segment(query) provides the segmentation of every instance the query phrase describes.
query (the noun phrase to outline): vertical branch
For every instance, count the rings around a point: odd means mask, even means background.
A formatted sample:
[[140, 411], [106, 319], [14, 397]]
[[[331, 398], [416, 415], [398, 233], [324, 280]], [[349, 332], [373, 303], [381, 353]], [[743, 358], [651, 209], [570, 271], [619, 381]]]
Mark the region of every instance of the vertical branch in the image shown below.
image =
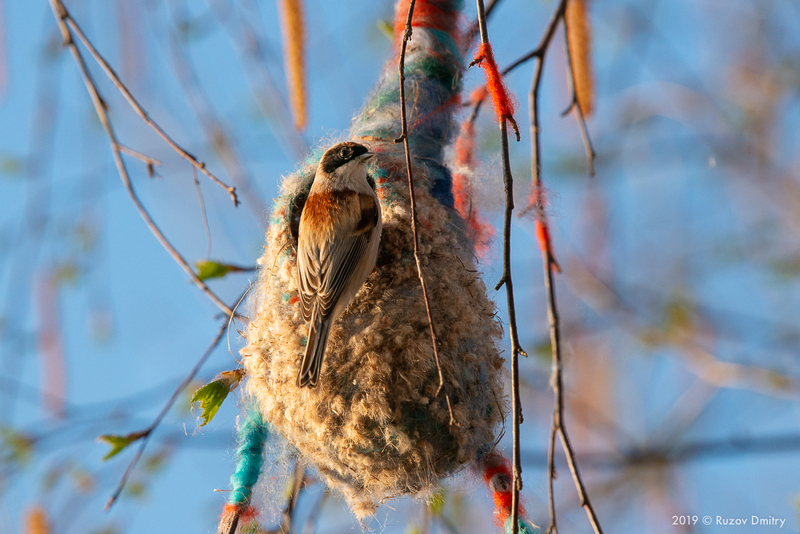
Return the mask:
[[[519, 533], [519, 508], [520, 492], [522, 488], [520, 446], [520, 425], [522, 421], [519, 376], [519, 354], [526, 354], [521, 348], [518, 337], [511, 265], [511, 221], [514, 208], [513, 187], [513, 178], [510, 167], [508, 136], [508, 123], [511, 122], [519, 138], [519, 133], [508, 106], [499, 105], [495, 100], [495, 110], [498, 116], [502, 147], [502, 161], [505, 196], [505, 203], [503, 241], [503, 275], [495, 289], [499, 290], [505, 284], [509, 319], [509, 333], [511, 341], [512, 391], [512, 428], [513, 450], [512, 457], [513, 477], [511, 517], [511, 533]], [[491, 53], [486, 22], [486, 16], [483, 0], [477, 0], [478, 22], [482, 53], [474, 62], [483, 62], [488, 77], [497, 84], [502, 83]], [[501, 86], [492, 91], [493, 99], [500, 99], [501, 94], [505, 97], [504, 88]]]
[[[529, 98], [531, 141], [531, 163], [533, 187], [533, 207], [535, 211], [538, 236], [542, 253], [545, 289], [547, 294], [547, 307], [552, 353], [552, 383], [554, 398], [554, 406], [548, 456], [548, 484], [550, 519], [547, 534], [557, 534], [553, 484], [555, 473], [554, 451], [556, 434], [559, 436], [580, 500], [581, 505], [585, 510], [596, 534], [602, 534], [602, 530], [579, 473], [574, 451], [571, 445], [564, 422], [563, 368], [560, 337], [560, 327], [553, 273], [558, 267], [552, 252], [545, 207], [545, 195], [542, 181], [540, 151], [540, 134], [538, 108], [538, 95], [546, 52], [558, 22], [563, 21], [567, 0], [561, 0], [560, 4], [543, 41], [533, 56], [536, 60]], [[576, 100], [573, 81], [573, 105], [577, 110]]]
[[[418, 242], [415, 193], [412, 172], [410, 148], [408, 134], [405, 87], [405, 56], [407, 45], [412, 35], [412, 20], [416, 0], [410, 0], [407, 18], [403, 35], [398, 66], [401, 104], [401, 136], [395, 142], [403, 142], [405, 154], [411, 207], [413, 243], [414, 257], [422, 290], [430, 329], [432, 346], [438, 372], [439, 384], [435, 394], [437, 397], [445, 385], [438, 352], [438, 344], [433, 323], [428, 295], [418, 250]], [[446, 393], [446, 398], [450, 415], [450, 425], [455, 422], [449, 397]]]
[[290, 533], [298, 498], [303, 486], [305, 479], [306, 470], [299, 458], [296, 458], [294, 476], [292, 484], [292, 489], [287, 502], [282, 512], [282, 525], [279, 532], [286, 534]]
[[550, 520], [545, 534], [557, 534], [556, 516], [554, 492], [554, 482], [557, 475], [555, 469], [555, 453], [556, 437], [557, 433], [555, 424], [551, 424], [551, 430], [549, 436], [547, 463], [548, 469], [548, 505]]

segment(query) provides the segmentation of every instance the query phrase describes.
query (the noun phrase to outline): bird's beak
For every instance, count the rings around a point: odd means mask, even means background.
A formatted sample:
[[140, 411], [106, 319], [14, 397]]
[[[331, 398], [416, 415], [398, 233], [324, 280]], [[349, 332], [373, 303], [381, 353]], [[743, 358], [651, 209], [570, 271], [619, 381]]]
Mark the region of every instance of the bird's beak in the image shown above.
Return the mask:
[[371, 152], [367, 152], [358, 157], [362, 160], [362, 161], [367, 162], [374, 158], [376, 154]]

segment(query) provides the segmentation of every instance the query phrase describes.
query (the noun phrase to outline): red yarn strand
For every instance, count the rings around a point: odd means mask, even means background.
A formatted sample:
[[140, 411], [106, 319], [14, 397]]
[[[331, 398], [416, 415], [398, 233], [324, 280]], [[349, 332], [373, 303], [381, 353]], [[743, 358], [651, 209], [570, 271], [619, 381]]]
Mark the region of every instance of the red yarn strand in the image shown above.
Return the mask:
[[479, 45], [478, 51], [470, 66], [478, 64], [484, 69], [486, 78], [486, 89], [490, 94], [496, 116], [499, 122], [507, 120], [511, 125], [515, 132], [518, 142], [520, 138], [520, 133], [513, 115], [517, 105], [507, 88], [496, 63], [491, 45], [487, 42]]
[[[495, 507], [494, 515], [496, 524], [503, 530], [511, 514], [512, 500], [513, 475], [510, 463], [502, 454], [496, 452], [484, 461], [484, 466], [482, 476], [492, 496]], [[526, 512], [521, 502], [519, 508], [519, 515], [520, 519], [524, 519]]]
[[535, 210], [536, 219], [535, 222], [535, 231], [539, 247], [543, 255], [547, 255], [550, 259], [553, 270], [558, 273], [562, 273], [562, 269], [557, 261], [553, 251], [553, 247], [546, 212], [546, 197], [541, 187], [534, 186], [531, 195], [529, 206]]
[[474, 244], [476, 253], [481, 257], [485, 257], [495, 233], [494, 229], [480, 214], [472, 202], [473, 190], [468, 174], [474, 167], [474, 124], [468, 120], [462, 123], [461, 130], [455, 144], [455, 171], [453, 175], [453, 189], [456, 211], [467, 224], [467, 235]]

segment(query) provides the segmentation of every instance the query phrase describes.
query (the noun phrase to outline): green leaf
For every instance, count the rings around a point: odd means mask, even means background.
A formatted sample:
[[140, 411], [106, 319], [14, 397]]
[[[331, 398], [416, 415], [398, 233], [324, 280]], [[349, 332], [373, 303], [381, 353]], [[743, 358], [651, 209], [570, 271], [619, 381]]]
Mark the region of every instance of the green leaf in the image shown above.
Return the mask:
[[24, 174], [25, 163], [23, 159], [19, 157], [3, 154], [5, 155], [0, 155], [0, 173], [11, 176], [18, 177]]
[[238, 369], [232, 371], [228, 371], [221, 373], [211, 382], [199, 388], [194, 394], [191, 399], [191, 403], [200, 402], [202, 411], [200, 427], [204, 426], [211, 421], [230, 392], [236, 388], [244, 375], [244, 370]]
[[429, 506], [431, 513], [434, 517], [441, 517], [443, 512], [446, 501], [446, 494], [444, 489], [442, 489], [435, 491], [429, 502]]
[[391, 22], [385, 19], [379, 19], [377, 22], [377, 26], [381, 33], [391, 41], [395, 40], [394, 39], [394, 30], [393, 26]]
[[773, 261], [771, 265], [771, 268], [774, 274], [781, 278], [790, 279], [800, 276], [800, 257], [796, 257], [783, 258]]
[[141, 431], [123, 435], [116, 435], [112, 434], [102, 435], [98, 437], [98, 440], [111, 445], [112, 449], [103, 459], [103, 461], [107, 460], [115, 456], [131, 444], [145, 437], [148, 433], [148, 431]]
[[5, 456], [0, 458], [19, 465], [24, 465], [30, 461], [35, 443], [32, 437], [16, 431], [9, 427], [4, 426], [0, 428], [0, 450]]
[[234, 265], [207, 260], [199, 260], [194, 263], [197, 269], [197, 277], [203, 280], [222, 277], [231, 272], [240, 272], [247, 269]]

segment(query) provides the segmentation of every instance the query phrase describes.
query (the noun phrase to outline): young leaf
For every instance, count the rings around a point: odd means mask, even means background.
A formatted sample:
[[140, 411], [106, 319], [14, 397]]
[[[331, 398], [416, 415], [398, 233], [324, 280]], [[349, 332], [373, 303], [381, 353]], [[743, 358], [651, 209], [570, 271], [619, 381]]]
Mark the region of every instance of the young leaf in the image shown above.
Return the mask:
[[191, 402], [200, 402], [202, 411], [201, 418], [203, 420], [200, 426], [204, 426], [212, 420], [229, 393], [237, 387], [244, 375], [242, 368], [237, 370], [222, 372], [211, 382], [199, 388], [192, 397]]
[[443, 513], [444, 508], [446, 501], [446, 494], [444, 489], [438, 489], [431, 497], [428, 505], [431, 513], [435, 517], [441, 517]]
[[223, 277], [234, 269], [233, 266], [212, 261], [206, 260], [201, 260], [194, 262], [197, 269], [197, 276], [202, 280], [204, 280], [212, 278]]
[[125, 435], [119, 435], [109, 434], [101, 436], [97, 439], [111, 445], [112, 449], [103, 459], [104, 461], [109, 459], [116, 455], [126, 448], [126, 447], [144, 437], [148, 434], [148, 431], [139, 431], [141, 432], [136, 432]]
[[383, 19], [379, 19], [377, 22], [377, 27], [384, 36], [387, 37], [390, 41], [394, 41], [394, 29], [391, 21]]

